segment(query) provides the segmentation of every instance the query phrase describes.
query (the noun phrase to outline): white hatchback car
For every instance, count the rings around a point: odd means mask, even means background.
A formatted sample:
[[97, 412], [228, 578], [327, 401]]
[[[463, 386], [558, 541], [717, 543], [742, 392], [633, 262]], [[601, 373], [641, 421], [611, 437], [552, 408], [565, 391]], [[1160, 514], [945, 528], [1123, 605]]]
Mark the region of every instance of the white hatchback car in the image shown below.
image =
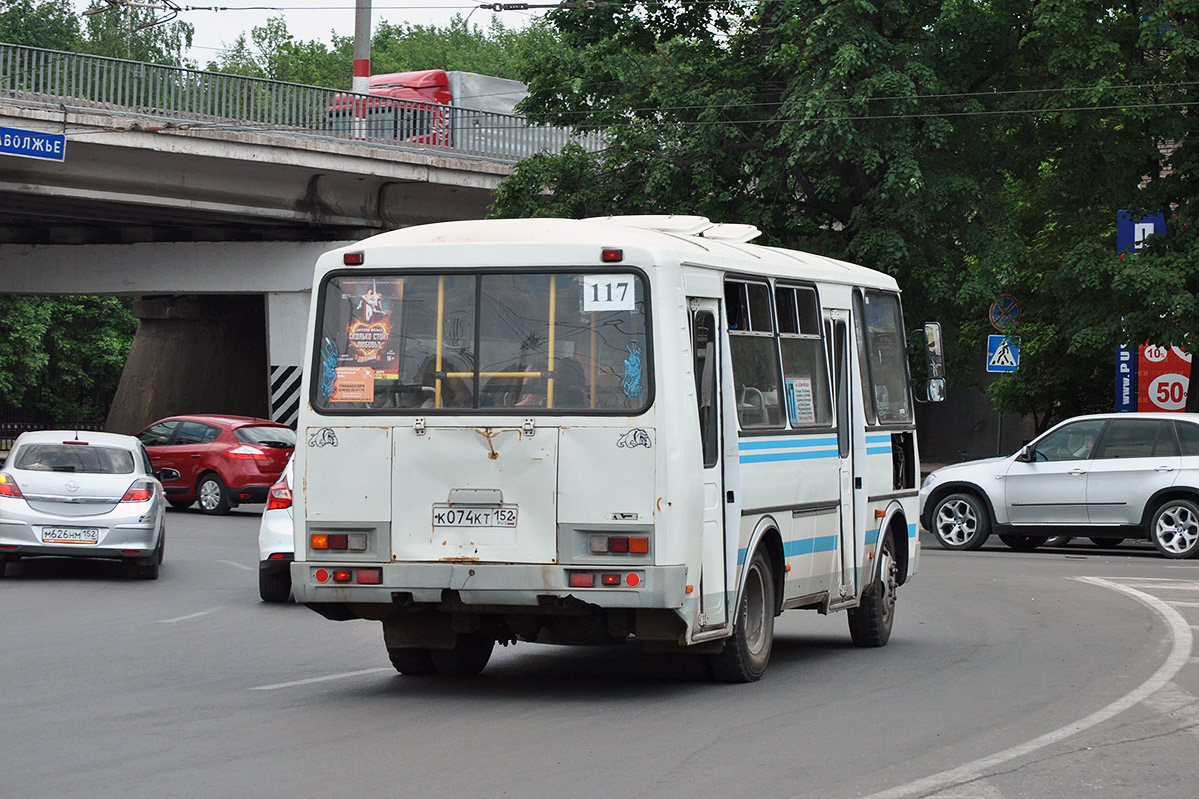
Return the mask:
[[260, 598], [266, 602], [285, 602], [291, 593], [290, 566], [294, 558], [293, 512], [291, 488], [293, 471], [292, 460], [289, 458], [278, 480], [268, 491], [266, 508], [262, 515], [259, 534], [260, 560], [259, 580]]
[[1010, 456], [962, 463], [938, 469], [925, 479], [920, 492], [920, 521], [947, 549], [968, 550], [980, 548], [993, 530], [1008, 547], [1023, 551], [1034, 549], [1053, 536], [1085, 536], [1097, 541], [1117, 542], [1126, 538], [1150, 539], [1162, 554], [1173, 559], [1199, 556], [1199, 414], [1166, 413], [1080, 415], [1059, 424]]
[[[165, 500], [162, 486], [140, 441], [131, 436], [97, 432], [59, 430], [27, 432], [17, 438], [0, 473], [0, 576], [7, 562], [34, 556], [81, 557], [119, 559], [132, 564], [139, 579], [157, 579], [165, 545]], [[168, 480], [179, 475], [173, 470], [163, 470], [161, 475]]]

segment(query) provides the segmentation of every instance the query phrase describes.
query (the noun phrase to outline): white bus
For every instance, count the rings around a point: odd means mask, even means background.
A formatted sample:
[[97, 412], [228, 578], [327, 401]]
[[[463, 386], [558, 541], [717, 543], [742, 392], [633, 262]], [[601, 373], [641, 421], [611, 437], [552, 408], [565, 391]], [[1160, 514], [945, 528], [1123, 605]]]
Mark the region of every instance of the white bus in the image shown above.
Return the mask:
[[[389, 232], [321, 256], [315, 274], [294, 481], [296, 548], [291, 574], [296, 600], [329, 618], [381, 620], [389, 656], [400, 673], [475, 674], [485, 667], [496, 643], [590, 644], [637, 640], [646, 651], [684, 651], [706, 656], [720, 681], [756, 681], [771, 653], [775, 617], [784, 609], [846, 610], [854, 644], [881, 647], [891, 634], [896, 592], [917, 570], [917, 443], [898, 284], [884, 273], [815, 255], [747, 244], [757, 229], [694, 217], [658, 216], [585, 220], [533, 219], [439, 223]], [[939, 357], [939, 328], [926, 350]]]

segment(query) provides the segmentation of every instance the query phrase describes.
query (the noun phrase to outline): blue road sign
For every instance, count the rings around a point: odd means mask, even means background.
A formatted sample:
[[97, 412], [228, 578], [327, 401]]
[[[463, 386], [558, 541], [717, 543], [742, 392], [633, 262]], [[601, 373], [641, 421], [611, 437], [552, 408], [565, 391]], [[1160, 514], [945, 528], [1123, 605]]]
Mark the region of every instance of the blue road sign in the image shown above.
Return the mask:
[[987, 345], [987, 362], [986, 371], [991, 372], [1007, 373], [1016, 372], [1019, 365], [1020, 353], [1019, 349], [1020, 343], [1019, 338], [1000, 335], [989, 335]]
[[1144, 247], [1144, 239], [1150, 235], [1166, 235], [1167, 231], [1164, 214], [1153, 214], [1134, 221], [1128, 211], [1118, 211], [1117, 222], [1117, 252], [1121, 254], [1134, 253]]
[[10, 155], [62, 162], [65, 158], [66, 134], [55, 134], [4, 127], [0, 126], [0, 155]]

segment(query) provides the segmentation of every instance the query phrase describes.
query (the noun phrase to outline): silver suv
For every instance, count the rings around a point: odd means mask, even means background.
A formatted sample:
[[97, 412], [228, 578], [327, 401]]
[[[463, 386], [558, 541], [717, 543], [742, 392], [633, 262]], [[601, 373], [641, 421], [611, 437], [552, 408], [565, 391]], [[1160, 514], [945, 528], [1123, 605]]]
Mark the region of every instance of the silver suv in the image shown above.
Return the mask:
[[1190, 558], [1199, 554], [1199, 414], [1142, 413], [1079, 416], [1058, 424], [1013, 455], [957, 464], [936, 470], [924, 480], [920, 493], [920, 521], [946, 549], [969, 550], [980, 548], [993, 530], [1012, 549], [1027, 551], [1042, 545], [1050, 536], [1071, 535], [1116, 543], [1126, 538], [1149, 539], [1168, 558]]

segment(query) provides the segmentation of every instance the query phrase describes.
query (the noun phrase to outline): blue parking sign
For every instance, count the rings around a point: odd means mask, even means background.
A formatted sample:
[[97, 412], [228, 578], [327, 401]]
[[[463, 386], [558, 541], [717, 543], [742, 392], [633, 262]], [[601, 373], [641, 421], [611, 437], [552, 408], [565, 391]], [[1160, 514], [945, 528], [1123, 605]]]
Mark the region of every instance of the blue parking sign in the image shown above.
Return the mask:
[[986, 371], [990, 372], [1007, 373], [1016, 372], [1019, 366], [1020, 344], [1019, 338], [1000, 335], [989, 335], [987, 345], [987, 362]]

